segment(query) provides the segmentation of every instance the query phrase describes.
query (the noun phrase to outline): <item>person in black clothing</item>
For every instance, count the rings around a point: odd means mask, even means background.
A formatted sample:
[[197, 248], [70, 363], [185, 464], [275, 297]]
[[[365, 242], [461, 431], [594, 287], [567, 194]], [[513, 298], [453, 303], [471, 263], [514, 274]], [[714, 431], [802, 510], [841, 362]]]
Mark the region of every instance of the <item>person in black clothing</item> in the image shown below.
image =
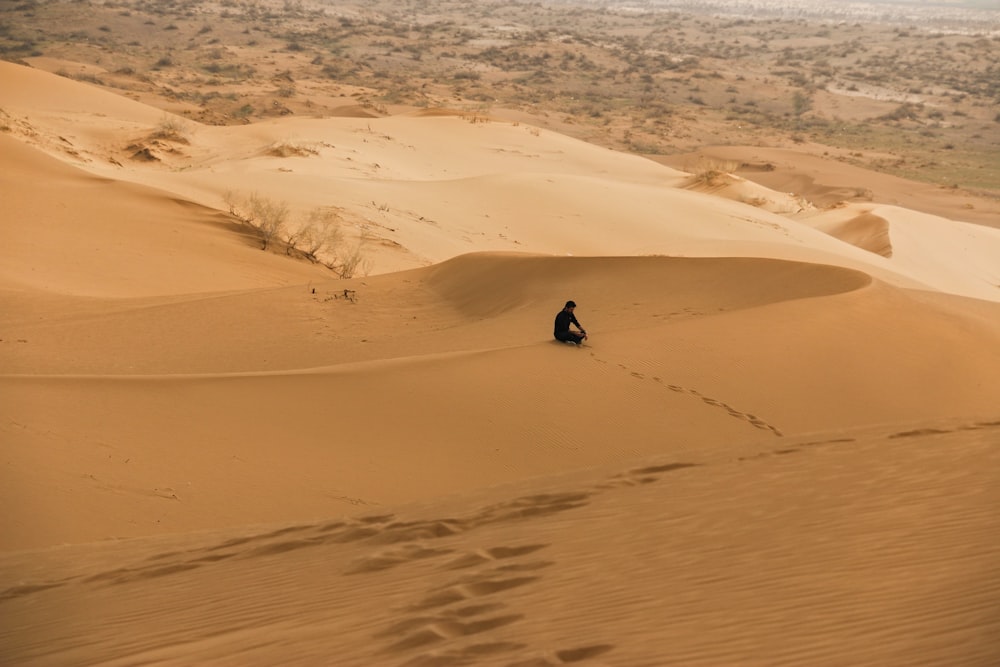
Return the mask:
[[[554, 336], [556, 340], [577, 344], [581, 344], [587, 337], [586, 331], [582, 327], [575, 317], [574, 310], [576, 306], [575, 302], [571, 300], [566, 302], [565, 307], [556, 315], [554, 325]], [[576, 326], [579, 330], [579, 332], [569, 330], [571, 324]]]

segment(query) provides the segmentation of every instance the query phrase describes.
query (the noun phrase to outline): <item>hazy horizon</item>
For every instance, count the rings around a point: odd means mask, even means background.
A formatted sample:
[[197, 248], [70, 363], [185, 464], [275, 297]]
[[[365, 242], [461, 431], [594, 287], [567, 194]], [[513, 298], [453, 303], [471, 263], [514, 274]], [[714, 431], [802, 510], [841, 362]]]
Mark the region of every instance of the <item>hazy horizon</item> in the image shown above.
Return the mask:
[[1000, 4], [995, 0], [861, 0], [839, 3], [831, 3], [820, 0], [554, 0], [562, 4], [599, 5], [622, 9], [654, 9], [709, 12], [715, 14], [744, 16], [750, 14], [763, 18], [777, 17], [790, 18], [824, 18], [840, 20], [859, 20], [920, 22], [932, 20], [954, 21], [964, 25], [981, 23], [984, 32], [1000, 32]]

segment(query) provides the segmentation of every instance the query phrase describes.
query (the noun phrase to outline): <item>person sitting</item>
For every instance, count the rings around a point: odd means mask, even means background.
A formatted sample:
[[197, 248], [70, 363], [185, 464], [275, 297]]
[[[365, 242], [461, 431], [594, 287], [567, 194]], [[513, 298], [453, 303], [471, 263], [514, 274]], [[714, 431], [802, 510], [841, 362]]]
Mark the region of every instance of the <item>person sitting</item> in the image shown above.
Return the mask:
[[[574, 312], [576, 305], [574, 301], [571, 300], [566, 302], [564, 308], [556, 315], [554, 325], [554, 335], [555, 339], [561, 341], [578, 345], [587, 339], [587, 334], [575, 317]], [[572, 331], [569, 327], [574, 324], [579, 331]]]

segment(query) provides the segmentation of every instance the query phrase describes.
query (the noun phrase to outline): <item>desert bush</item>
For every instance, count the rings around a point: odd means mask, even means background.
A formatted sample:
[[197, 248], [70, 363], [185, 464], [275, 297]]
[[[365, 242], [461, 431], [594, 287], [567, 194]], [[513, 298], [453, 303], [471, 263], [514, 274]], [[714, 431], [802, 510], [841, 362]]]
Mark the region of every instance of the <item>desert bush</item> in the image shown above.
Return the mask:
[[233, 81], [240, 81], [252, 78], [256, 73], [255, 67], [237, 62], [218, 62], [224, 59], [226, 54], [217, 48], [210, 52], [206, 55], [214, 61], [201, 66], [206, 72], [221, 76], [225, 76], [229, 78]]
[[229, 191], [224, 196], [224, 200], [231, 214], [242, 222], [251, 226], [257, 231], [262, 243], [262, 249], [266, 250], [275, 239], [279, 238], [285, 227], [289, 212], [288, 206], [285, 202], [272, 200], [254, 193], [245, 198], [235, 191]]
[[286, 202], [273, 200], [254, 193], [244, 196], [235, 191], [227, 191], [223, 198], [230, 214], [255, 230], [262, 242], [262, 249], [266, 250], [279, 242], [284, 243], [287, 255], [297, 254], [315, 262], [321, 262], [344, 278], [353, 277], [359, 273], [367, 274], [371, 268], [371, 261], [363, 250], [361, 242], [355, 247], [345, 250], [341, 248], [343, 237], [338, 209], [331, 207], [318, 207], [308, 212], [303, 222], [293, 231], [287, 232], [289, 208]]
[[348, 279], [354, 277], [360, 273], [365, 276], [371, 271], [372, 261], [363, 251], [362, 242], [359, 241], [357, 245], [338, 256], [338, 261], [332, 268], [338, 272], [341, 278]]
[[917, 104], [907, 102], [902, 104], [892, 111], [879, 117], [880, 120], [896, 121], [907, 120], [916, 120], [918, 117], [918, 113], [922, 106]]
[[227, 207], [229, 214], [245, 223], [247, 222], [243, 217], [242, 201], [238, 192], [231, 190], [224, 192], [223, 201]]
[[75, 80], [89, 83], [97, 85], [103, 85], [102, 79], [95, 74], [87, 72], [79, 72], [73, 74], [68, 77]]
[[265, 151], [265, 154], [276, 157], [304, 157], [318, 154], [318, 150], [304, 144], [288, 140], [273, 142]]
[[811, 109], [813, 104], [812, 96], [801, 91], [795, 91], [792, 102], [794, 115], [798, 118]]
[[293, 248], [298, 250], [313, 262], [318, 261], [318, 256], [336, 250], [342, 241], [342, 232], [338, 224], [339, 220], [337, 210], [330, 208], [315, 208], [308, 213], [305, 221], [296, 232], [290, 234], [288, 238], [289, 250]]
[[180, 143], [189, 143], [187, 136], [188, 132], [187, 125], [179, 118], [172, 116], [164, 115], [159, 122], [150, 135], [150, 139], [158, 139], [172, 141]]
[[286, 203], [261, 197], [255, 193], [250, 196], [249, 202], [250, 218], [251, 223], [257, 230], [262, 242], [262, 249], [266, 250], [271, 242], [283, 231], [288, 215], [288, 207]]
[[739, 163], [735, 161], [725, 161], [710, 159], [706, 159], [698, 162], [692, 172], [693, 178], [693, 182], [708, 185], [715, 185], [721, 177], [730, 174], [739, 168]]

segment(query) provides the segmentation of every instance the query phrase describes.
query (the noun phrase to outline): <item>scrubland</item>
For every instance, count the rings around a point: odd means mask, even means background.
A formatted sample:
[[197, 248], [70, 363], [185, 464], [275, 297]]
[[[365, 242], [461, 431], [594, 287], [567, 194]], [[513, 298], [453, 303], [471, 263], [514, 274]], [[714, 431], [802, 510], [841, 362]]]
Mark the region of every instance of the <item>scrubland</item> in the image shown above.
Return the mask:
[[845, 162], [937, 185], [997, 191], [1000, 168], [1000, 15], [986, 6], [898, 9], [859, 4], [823, 10], [807, 3], [790, 3], [782, 9], [732, 1], [711, 3], [652, 2], [623, 5], [583, 2], [528, 3], [423, 1], [419, 2], [187, 1], [34, 2], [4, 3], [0, 49], [4, 58], [21, 61], [127, 94], [207, 123], [232, 124], [285, 115], [323, 116], [353, 103], [377, 118], [406, 107], [458, 109], [468, 114], [522, 119], [606, 146], [647, 155], [674, 155], [716, 143], [816, 146]]

